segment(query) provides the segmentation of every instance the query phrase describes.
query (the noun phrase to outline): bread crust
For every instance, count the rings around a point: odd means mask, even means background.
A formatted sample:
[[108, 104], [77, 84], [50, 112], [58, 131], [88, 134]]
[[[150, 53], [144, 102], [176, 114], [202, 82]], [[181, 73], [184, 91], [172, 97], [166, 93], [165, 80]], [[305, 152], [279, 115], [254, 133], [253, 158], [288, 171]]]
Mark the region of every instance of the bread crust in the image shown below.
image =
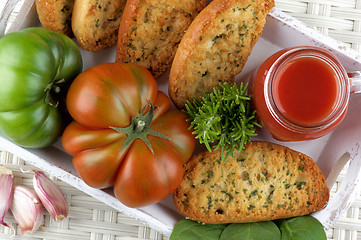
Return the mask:
[[119, 25], [123, 12], [125, 6], [126, 0], [76, 0], [74, 4], [72, 19], [72, 29], [79, 45], [81, 47], [85, 50], [94, 52], [111, 47], [116, 44], [117, 40]]
[[329, 198], [329, 191], [322, 173], [316, 164], [310, 157], [281, 145], [267, 142], [253, 142], [247, 144], [244, 149], [245, 153], [235, 151], [233, 157], [229, 157], [225, 163], [220, 163], [220, 151], [199, 153], [190, 159], [185, 165], [185, 172], [182, 182], [173, 195], [175, 204], [179, 212], [186, 217], [196, 221], [213, 224], [264, 221], [305, 215], [324, 208]]
[[71, 38], [74, 37], [71, 27], [71, 20], [74, 2], [74, 0], [35, 0], [35, 4], [40, 23], [44, 26], [43, 27], [56, 32], [62, 33], [66, 35]]
[[178, 48], [173, 62], [171, 68], [169, 79], [169, 94], [175, 105], [179, 108], [184, 108], [186, 102], [203, 95], [203, 91], [211, 91], [213, 87], [217, 87], [219, 82], [227, 82], [232, 83], [236, 74], [241, 71], [251, 52], [254, 45], [262, 33], [266, 17], [274, 6], [274, 0], [214, 0], [206, 7], [199, 14], [192, 23], [184, 35]]
[[198, 13], [205, 7], [206, 0], [184, 0], [180, 1], [176, 0], [128, 0], [124, 12], [123, 17], [120, 23], [117, 46], [116, 62], [131, 62], [146, 67], [153, 75], [156, 78], [163, 74], [170, 66], [174, 57], [178, 45], [184, 33]]

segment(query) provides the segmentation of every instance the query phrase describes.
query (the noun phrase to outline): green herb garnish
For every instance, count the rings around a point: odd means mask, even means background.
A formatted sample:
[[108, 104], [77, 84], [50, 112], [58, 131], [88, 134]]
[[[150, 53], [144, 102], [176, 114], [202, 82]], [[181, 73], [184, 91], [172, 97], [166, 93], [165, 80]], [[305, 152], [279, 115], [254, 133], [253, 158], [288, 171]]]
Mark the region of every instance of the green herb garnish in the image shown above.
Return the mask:
[[240, 87], [236, 84], [220, 83], [218, 88], [214, 88], [213, 92], [207, 93], [205, 92], [203, 97], [200, 100], [196, 99], [191, 103], [187, 101], [185, 112], [191, 117], [187, 120], [191, 122], [190, 129], [194, 128], [193, 133], [201, 144], [205, 144], [206, 148], [212, 152], [211, 145], [212, 143], [214, 151], [221, 147], [221, 159], [224, 163], [228, 156], [233, 156], [233, 150], [242, 151], [245, 144], [250, 141], [252, 136], [256, 136], [255, 130], [255, 126], [262, 127], [256, 122], [255, 113], [251, 108], [251, 97], [246, 94], [248, 85], [240, 84]]

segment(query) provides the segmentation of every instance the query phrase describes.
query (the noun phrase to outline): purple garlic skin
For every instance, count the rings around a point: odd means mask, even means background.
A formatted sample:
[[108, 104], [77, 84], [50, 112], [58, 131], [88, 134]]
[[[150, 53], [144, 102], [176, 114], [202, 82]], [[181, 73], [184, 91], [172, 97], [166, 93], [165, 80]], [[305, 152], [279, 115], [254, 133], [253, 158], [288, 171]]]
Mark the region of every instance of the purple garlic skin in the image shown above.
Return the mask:
[[68, 204], [62, 192], [58, 186], [45, 174], [41, 171], [34, 170], [34, 174], [33, 183], [35, 191], [40, 199], [42, 203], [49, 213], [50, 213], [54, 220], [58, 222], [61, 221], [68, 216]]
[[24, 186], [15, 186], [14, 191], [13, 200], [10, 208], [20, 228], [22, 235], [26, 233], [32, 233], [36, 231], [41, 225], [43, 221], [43, 206], [40, 200], [35, 192]]
[[14, 178], [11, 170], [6, 168], [2, 166], [0, 166], [0, 224], [1, 224], [7, 227], [13, 228], [12, 226], [4, 222], [4, 218], [10, 207], [13, 196], [14, 188], [13, 190]]

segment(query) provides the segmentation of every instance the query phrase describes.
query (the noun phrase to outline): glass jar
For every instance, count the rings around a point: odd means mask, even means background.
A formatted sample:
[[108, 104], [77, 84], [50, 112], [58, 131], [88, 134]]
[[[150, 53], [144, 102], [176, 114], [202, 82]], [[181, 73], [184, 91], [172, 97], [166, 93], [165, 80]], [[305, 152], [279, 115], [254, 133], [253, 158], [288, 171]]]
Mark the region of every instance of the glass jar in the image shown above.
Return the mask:
[[250, 82], [249, 89], [253, 99], [253, 103], [260, 121], [271, 133], [275, 139], [283, 141], [295, 141], [315, 139], [325, 135], [334, 129], [341, 123], [345, 116], [347, 111], [350, 94], [353, 88], [352, 83], [347, 73], [341, 64], [333, 54], [329, 51], [319, 47], [307, 46], [303, 46], [285, 49], [276, 53], [263, 62], [253, 76]]

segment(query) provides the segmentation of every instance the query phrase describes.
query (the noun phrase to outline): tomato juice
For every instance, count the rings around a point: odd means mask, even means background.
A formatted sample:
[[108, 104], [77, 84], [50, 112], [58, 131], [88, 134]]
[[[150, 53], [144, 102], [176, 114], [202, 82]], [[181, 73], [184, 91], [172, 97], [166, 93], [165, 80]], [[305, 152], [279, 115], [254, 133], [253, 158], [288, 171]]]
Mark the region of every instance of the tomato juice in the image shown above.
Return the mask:
[[276, 81], [274, 82], [275, 86], [273, 94], [275, 103], [283, 115], [288, 118], [292, 122], [307, 126], [317, 124], [330, 115], [337, 101], [338, 91], [337, 75], [335, 73], [326, 62], [317, 58], [304, 56], [291, 61], [285, 66], [278, 70]]
[[314, 139], [322, 136], [330, 132], [340, 124], [344, 117], [347, 109], [350, 92], [350, 84], [346, 72], [334, 55], [326, 50], [318, 47], [296, 47], [279, 51], [264, 61], [255, 73], [250, 83], [250, 93], [253, 99], [253, 103], [260, 121], [271, 133], [275, 139], [283, 141], [294, 141]]

